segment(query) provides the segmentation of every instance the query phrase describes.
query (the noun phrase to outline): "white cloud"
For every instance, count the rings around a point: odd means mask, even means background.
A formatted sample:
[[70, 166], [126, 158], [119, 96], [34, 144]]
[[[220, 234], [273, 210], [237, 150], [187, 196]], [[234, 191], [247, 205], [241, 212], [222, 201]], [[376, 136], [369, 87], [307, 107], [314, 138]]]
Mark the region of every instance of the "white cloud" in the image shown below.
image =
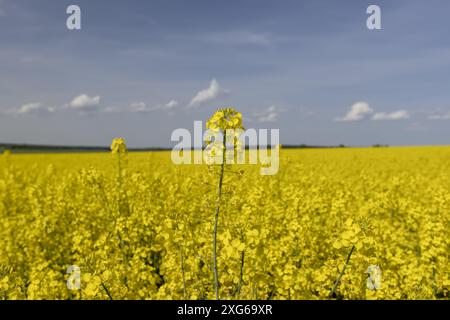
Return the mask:
[[167, 103], [154, 106], [149, 106], [143, 102], [136, 102], [131, 104], [127, 107], [118, 107], [116, 106], [102, 107], [100, 103], [101, 97], [99, 96], [95, 96], [91, 97], [85, 94], [81, 94], [59, 108], [57, 109], [45, 105], [39, 102], [30, 103], [24, 105], [19, 108], [12, 109], [1, 111], [0, 109], [0, 114], [9, 115], [45, 115], [59, 111], [65, 111], [72, 110], [76, 111], [81, 115], [86, 115], [94, 113], [124, 113], [128, 112], [135, 113], [148, 113], [159, 110], [166, 111], [171, 114], [175, 108], [179, 105], [178, 101], [172, 99]]
[[336, 121], [349, 122], [354, 121], [358, 121], [362, 120], [365, 116], [373, 113], [374, 111], [369, 105], [367, 102], [357, 102], [352, 105], [352, 106], [349, 112], [343, 117], [339, 117], [334, 120]]
[[192, 99], [188, 106], [188, 108], [197, 107], [203, 105], [208, 102], [218, 99], [229, 93], [229, 91], [225, 89], [222, 89], [216, 79], [213, 79], [210, 84], [209, 88], [199, 91]]
[[170, 100], [169, 102], [163, 105], [149, 106], [147, 106], [147, 104], [143, 102], [138, 102], [130, 104], [128, 111], [139, 113], [147, 113], [159, 110], [164, 110], [168, 111], [173, 109], [179, 105], [179, 103], [175, 100]]
[[170, 100], [165, 106], [166, 109], [172, 109], [178, 106], [180, 104], [175, 100]]
[[280, 108], [273, 105], [261, 111], [257, 112], [255, 112], [251, 115], [250, 120], [253, 121], [264, 123], [269, 122], [273, 122], [277, 121], [280, 113], [284, 110]]
[[400, 110], [389, 113], [383, 112], [374, 114], [373, 118], [371, 119], [377, 121], [382, 120], [399, 120], [408, 119], [410, 118], [410, 114], [408, 111], [404, 110]]
[[69, 104], [69, 108], [80, 111], [85, 113], [88, 112], [93, 112], [98, 110], [100, 106], [100, 96], [89, 97], [89, 96], [85, 94], [81, 94], [73, 99]]
[[46, 106], [39, 102], [35, 102], [31, 103], [25, 104], [19, 108], [7, 110], [4, 112], [5, 114], [20, 115], [28, 115], [43, 116], [51, 114], [55, 112], [55, 108]]
[[147, 107], [146, 103], [142, 102], [136, 102], [129, 105], [129, 111], [139, 113], [147, 113], [152, 111], [152, 109], [148, 107]]
[[450, 120], [450, 111], [448, 112], [446, 112], [437, 114], [433, 114], [428, 116], [428, 119], [433, 120]]

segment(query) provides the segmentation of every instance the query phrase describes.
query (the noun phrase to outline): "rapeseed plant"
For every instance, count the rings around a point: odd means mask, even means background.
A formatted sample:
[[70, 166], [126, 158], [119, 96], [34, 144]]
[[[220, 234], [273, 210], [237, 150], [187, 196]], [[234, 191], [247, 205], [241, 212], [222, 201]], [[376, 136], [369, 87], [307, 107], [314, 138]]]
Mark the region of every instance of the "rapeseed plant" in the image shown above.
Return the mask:
[[[233, 151], [239, 147], [239, 132], [243, 130], [242, 121], [242, 114], [231, 108], [219, 109], [207, 122], [206, 127], [214, 133], [216, 138], [213, 143], [214, 145], [211, 151], [211, 157], [215, 159], [219, 159], [218, 164], [220, 167], [218, 175], [216, 204], [215, 205], [213, 237], [213, 265], [215, 297], [217, 301], [220, 297], [219, 292], [219, 279], [217, 261], [217, 237], [219, 216], [222, 198], [222, 191], [225, 168], [229, 157], [227, 157], [227, 144], [231, 142], [233, 146]], [[217, 139], [220, 135], [222, 139]], [[211, 163], [215, 164], [216, 160]], [[211, 143], [210, 139], [208, 142]]]

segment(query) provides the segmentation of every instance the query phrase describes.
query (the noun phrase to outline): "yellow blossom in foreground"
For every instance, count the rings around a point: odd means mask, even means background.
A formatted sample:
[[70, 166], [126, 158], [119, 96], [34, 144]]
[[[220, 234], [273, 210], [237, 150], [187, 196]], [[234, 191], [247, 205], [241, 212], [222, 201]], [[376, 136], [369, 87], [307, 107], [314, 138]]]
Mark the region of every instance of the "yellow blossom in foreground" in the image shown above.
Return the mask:
[[117, 154], [122, 155], [126, 153], [127, 151], [127, 149], [125, 139], [121, 138], [114, 138], [112, 142], [110, 148], [112, 152], [112, 154]]

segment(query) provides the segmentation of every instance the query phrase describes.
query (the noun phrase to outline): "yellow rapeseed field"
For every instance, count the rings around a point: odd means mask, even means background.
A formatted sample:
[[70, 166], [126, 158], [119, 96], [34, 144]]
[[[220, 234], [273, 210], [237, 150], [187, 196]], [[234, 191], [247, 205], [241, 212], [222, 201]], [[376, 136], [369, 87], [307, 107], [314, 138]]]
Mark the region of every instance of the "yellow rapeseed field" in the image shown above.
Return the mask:
[[[450, 147], [391, 148], [281, 149], [279, 174], [269, 176], [260, 175], [258, 165], [240, 165], [224, 175], [222, 199], [217, 234], [217, 267], [220, 299], [449, 299], [450, 205]], [[217, 191], [217, 174], [206, 165], [173, 165], [169, 152], [126, 152], [123, 141], [116, 141], [112, 153], [36, 154], [0, 154], [0, 299], [215, 299], [212, 248], [212, 239]], [[67, 285], [72, 275], [69, 266], [78, 266], [82, 278], [79, 289]]]

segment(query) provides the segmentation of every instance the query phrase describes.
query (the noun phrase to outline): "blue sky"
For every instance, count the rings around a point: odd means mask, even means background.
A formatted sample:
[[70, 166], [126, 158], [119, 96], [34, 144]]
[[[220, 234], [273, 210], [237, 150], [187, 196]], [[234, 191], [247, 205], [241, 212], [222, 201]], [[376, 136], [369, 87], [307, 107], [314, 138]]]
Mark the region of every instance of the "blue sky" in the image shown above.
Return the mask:
[[[234, 106], [243, 113], [245, 126], [249, 128], [279, 128], [282, 144], [359, 145], [385, 144], [399, 145], [448, 144], [450, 135], [450, 2], [445, 0], [350, 1], [200, 0], [185, 1], [27, 0], [0, 0], [0, 142], [88, 145], [108, 145], [113, 137], [124, 137], [130, 146], [173, 146], [169, 136], [175, 128], [193, 129], [193, 120], [207, 120], [218, 107]], [[71, 4], [80, 5], [82, 13], [82, 30], [70, 31], [66, 29], [66, 8]], [[366, 9], [372, 3], [381, 7], [382, 30], [368, 30]]]

